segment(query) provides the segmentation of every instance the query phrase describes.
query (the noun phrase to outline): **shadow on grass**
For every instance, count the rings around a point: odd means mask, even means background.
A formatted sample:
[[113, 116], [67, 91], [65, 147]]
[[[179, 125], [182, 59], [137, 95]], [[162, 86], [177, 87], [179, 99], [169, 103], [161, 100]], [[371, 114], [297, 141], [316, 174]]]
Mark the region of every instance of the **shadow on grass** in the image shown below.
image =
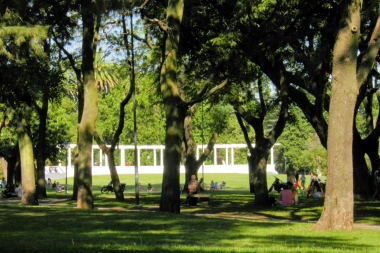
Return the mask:
[[367, 244], [362, 237], [364, 233], [354, 232], [326, 232], [322, 234], [317, 231], [310, 230], [310, 224], [240, 219], [227, 219], [204, 216], [195, 216], [171, 214], [132, 209], [123, 211], [86, 211], [73, 208], [47, 207], [25, 207], [17, 205], [0, 205], [0, 223], [3, 229], [1, 246], [3, 252], [149, 252], [289, 252], [290, 247], [298, 250], [293, 252], [310, 252], [311, 248], [315, 252], [371, 252], [376, 247], [380, 246], [377, 239], [378, 234], [368, 234], [366, 240], [371, 240], [372, 244]]

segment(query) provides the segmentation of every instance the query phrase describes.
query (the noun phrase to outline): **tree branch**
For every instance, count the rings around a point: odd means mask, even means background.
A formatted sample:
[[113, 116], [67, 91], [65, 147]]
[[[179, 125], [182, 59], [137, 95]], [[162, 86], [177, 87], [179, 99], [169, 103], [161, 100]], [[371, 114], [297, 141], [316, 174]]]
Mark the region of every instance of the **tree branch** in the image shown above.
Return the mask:
[[359, 88], [364, 84], [367, 79], [369, 74], [372, 70], [377, 56], [379, 52], [380, 46], [380, 16], [378, 16], [375, 28], [374, 29], [370, 39], [368, 43], [368, 47], [366, 51], [364, 53], [360, 63], [359, 62], [357, 73], [357, 78], [358, 88]]
[[161, 30], [165, 32], [169, 32], [167, 31], [170, 30], [170, 29], [165, 22], [155, 18], [154, 19], [150, 19], [146, 17], [144, 17], [144, 21], [145, 20], [158, 25]]
[[208, 89], [204, 87], [200, 94], [204, 93], [203, 94], [205, 95], [198, 95], [192, 100], [188, 102], [185, 102], [185, 106], [191, 106], [196, 103], [198, 103], [204, 100], [208, 97], [209, 97], [227, 85], [229, 79], [227, 78], [218, 85], [213, 88], [206, 93], [204, 92]]

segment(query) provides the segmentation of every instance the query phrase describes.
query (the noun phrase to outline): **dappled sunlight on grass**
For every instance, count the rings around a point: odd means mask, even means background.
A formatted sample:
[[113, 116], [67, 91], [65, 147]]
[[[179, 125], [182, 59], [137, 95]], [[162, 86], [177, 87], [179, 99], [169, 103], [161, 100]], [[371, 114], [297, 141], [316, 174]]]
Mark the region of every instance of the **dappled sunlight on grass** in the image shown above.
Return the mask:
[[[375, 252], [380, 246], [380, 229], [363, 228], [346, 231], [315, 231], [310, 228], [320, 218], [324, 199], [314, 199], [300, 198], [299, 206], [282, 206], [260, 207], [254, 206], [254, 195], [243, 189], [232, 187], [224, 190], [206, 191], [205, 194], [212, 194], [208, 207], [202, 207], [200, 203], [194, 208], [185, 203], [186, 194], [181, 194], [181, 214], [171, 214], [158, 212], [160, 193], [139, 192], [139, 206], [135, 206], [135, 193], [131, 191], [125, 192], [125, 201], [116, 201], [114, 194], [100, 194], [100, 183], [94, 192], [95, 211], [76, 209], [76, 202], [70, 199], [71, 195], [56, 193], [49, 189], [49, 198], [40, 200], [40, 206], [21, 206], [16, 201], [11, 204], [2, 204], [8, 200], [0, 199], [0, 227], [6, 228], [6, 233], [2, 233], [0, 239], [3, 252], [52, 252], [52, 248], [58, 252], [220, 252], [349, 252]], [[358, 201], [355, 204], [355, 222], [379, 225], [380, 202]]]
[[[164, 249], [177, 246], [177, 252], [195, 252], [199, 251], [206, 252], [252, 252], [253, 247], [260, 252], [270, 252], [274, 250], [285, 253], [290, 248], [298, 247], [301, 252], [310, 252], [309, 249], [314, 249], [314, 252], [353, 252], [358, 250], [370, 252], [380, 245], [377, 239], [380, 233], [372, 230], [356, 230], [348, 232], [325, 231], [322, 235], [319, 231], [310, 230], [311, 224], [269, 220], [256, 220], [215, 216], [180, 215], [155, 212], [146, 212], [137, 210], [113, 211], [94, 211], [90, 212], [76, 209], [58, 208], [9, 206], [0, 206], [0, 226], [9, 228], [6, 233], [2, 233], [2, 248], [8, 249], [33, 251], [32, 244], [40, 252], [51, 252], [52, 247], [59, 252], [81, 251], [86, 252], [108, 252], [112, 251], [143, 252], [172, 252]], [[30, 215], [36, 212], [40, 215]]]

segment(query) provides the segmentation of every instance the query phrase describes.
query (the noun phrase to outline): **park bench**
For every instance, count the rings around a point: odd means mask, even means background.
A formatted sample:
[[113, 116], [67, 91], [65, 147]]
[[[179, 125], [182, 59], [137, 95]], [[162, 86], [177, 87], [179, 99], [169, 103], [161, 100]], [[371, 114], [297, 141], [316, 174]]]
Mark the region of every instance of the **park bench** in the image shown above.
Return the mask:
[[200, 199], [201, 205], [205, 207], [209, 205], [209, 201], [212, 195], [208, 194], [189, 194], [189, 205], [192, 206], [197, 206], [198, 200], [199, 199]]

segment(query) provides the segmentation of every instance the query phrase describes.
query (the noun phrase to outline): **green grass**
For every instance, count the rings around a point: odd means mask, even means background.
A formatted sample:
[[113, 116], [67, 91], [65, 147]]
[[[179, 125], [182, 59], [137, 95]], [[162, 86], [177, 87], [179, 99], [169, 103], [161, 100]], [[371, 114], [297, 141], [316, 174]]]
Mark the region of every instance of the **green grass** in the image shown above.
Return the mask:
[[[380, 229], [357, 227], [352, 231], [318, 231], [311, 229], [314, 222], [318, 220], [322, 210], [323, 200], [301, 198], [299, 206], [258, 208], [253, 205], [254, 196], [247, 191], [247, 175], [217, 174], [207, 176], [206, 181], [227, 181], [226, 190], [210, 191], [213, 196], [208, 207], [190, 207], [185, 204], [181, 205], [181, 214], [170, 214], [158, 212], [158, 207], [161, 176], [153, 175], [140, 175], [140, 182], [144, 186], [151, 182], [158, 192], [148, 193], [143, 191], [139, 193], [140, 206], [135, 206], [134, 175], [120, 175], [121, 181], [128, 184], [124, 202], [115, 202], [113, 194], [100, 194], [100, 188], [109, 181], [107, 176], [94, 176], [93, 183], [96, 210], [90, 211], [76, 209], [76, 202], [69, 200], [70, 195], [56, 193], [49, 189], [49, 198], [41, 201], [41, 206], [26, 207], [15, 204], [2, 204], [3, 199], [0, 199], [0, 244], [1, 252], [343, 252], [380, 252]], [[355, 202], [355, 223], [380, 225], [379, 215], [380, 211], [379, 202], [363, 202]], [[58, 205], [48, 206], [43, 203], [53, 199], [61, 199]], [[186, 196], [182, 194], [180, 200], [184, 202]], [[64, 185], [64, 180], [59, 179], [60, 183]]]

